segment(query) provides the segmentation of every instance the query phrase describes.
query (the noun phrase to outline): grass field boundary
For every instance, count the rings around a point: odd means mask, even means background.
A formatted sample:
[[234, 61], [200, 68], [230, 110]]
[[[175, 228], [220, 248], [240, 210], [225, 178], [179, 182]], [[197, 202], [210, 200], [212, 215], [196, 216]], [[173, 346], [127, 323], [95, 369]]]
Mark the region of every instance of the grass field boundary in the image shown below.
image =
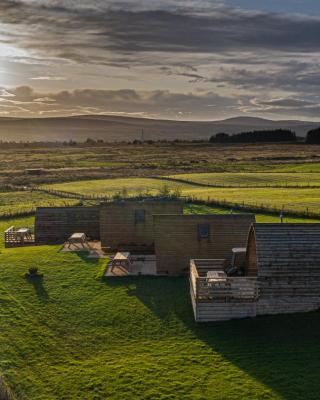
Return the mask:
[[320, 185], [302, 184], [285, 184], [287, 185], [279, 184], [250, 184], [252, 185], [244, 184], [217, 184], [203, 183], [190, 180], [170, 177], [163, 176], [153, 176], [150, 178], [159, 180], [191, 185], [199, 187], [212, 188], [241, 188], [245, 189], [256, 188], [277, 188], [281, 189], [285, 188], [296, 189], [319, 189]]

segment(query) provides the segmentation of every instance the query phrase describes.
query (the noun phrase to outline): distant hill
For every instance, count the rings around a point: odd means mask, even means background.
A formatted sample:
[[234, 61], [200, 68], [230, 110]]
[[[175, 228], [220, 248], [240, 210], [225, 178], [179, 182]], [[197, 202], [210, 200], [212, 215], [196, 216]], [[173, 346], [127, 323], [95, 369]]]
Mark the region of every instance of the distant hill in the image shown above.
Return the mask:
[[118, 141], [140, 139], [143, 129], [145, 140], [152, 139], [152, 140], [165, 139], [171, 140], [176, 139], [208, 139], [211, 135], [221, 132], [232, 134], [242, 131], [274, 129], [282, 128], [294, 130], [298, 136], [305, 136], [309, 130], [320, 126], [320, 123], [301, 121], [275, 121], [259, 118], [239, 117], [218, 121], [203, 122], [197, 121], [182, 121], [147, 119], [116, 116], [87, 115], [79, 116], [44, 118], [0, 118], [0, 140], [31, 141], [61, 141], [73, 139], [79, 141], [84, 141], [87, 137], [109, 141]]

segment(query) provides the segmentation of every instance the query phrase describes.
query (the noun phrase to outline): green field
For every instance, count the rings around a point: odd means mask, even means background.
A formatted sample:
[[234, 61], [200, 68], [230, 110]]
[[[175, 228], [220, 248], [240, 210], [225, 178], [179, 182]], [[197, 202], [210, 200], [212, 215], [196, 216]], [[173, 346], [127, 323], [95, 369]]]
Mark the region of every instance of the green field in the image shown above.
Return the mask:
[[259, 207], [262, 206], [270, 208], [274, 208], [281, 209], [283, 206], [285, 210], [295, 212], [303, 212], [307, 210], [313, 213], [320, 213], [320, 189], [296, 189], [290, 188], [281, 189], [269, 188], [265, 189], [257, 188], [250, 188], [246, 189], [242, 188], [219, 188], [215, 189], [195, 188], [187, 191], [183, 191], [184, 194], [187, 194], [199, 199], [205, 200], [209, 199], [228, 202], [255, 206]]
[[182, 174], [170, 176], [171, 178], [184, 180], [193, 183], [197, 183], [211, 185], [233, 186], [237, 187], [242, 186], [248, 187], [271, 186], [316, 186], [320, 187], [320, 173], [195, 173], [193, 174]]
[[[225, 208], [211, 207], [204, 205], [186, 204], [184, 208], [184, 213], [187, 214], [230, 214], [230, 211]], [[261, 223], [280, 223], [280, 219], [279, 215], [274, 215], [259, 213], [255, 213], [256, 222]], [[303, 218], [291, 217], [284, 216], [283, 221], [285, 223], [320, 223], [320, 219]], [[233, 211], [234, 214], [243, 214], [243, 212], [239, 211]]]
[[269, 208], [283, 209], [293, 212], [304, 212], [307, 210], [312, 213], [320, 213], [320, 188], [303, 188], [299, 189], [293, 188], [213, 188], [201, 187], [191, 184], [181, 183], [149, 178], [133, 178], [123, 179], [111, 179], [73, 182], [51, 185], [46, 186], [55, 189], [68, 191], [85, 194], [97, 194], [110, 196], [123, 193], [124, 197], [142, 194], [159, 194], [165, 185], [174, 192], [178, 188], [182, 196], [191, 196], [197, 199], [223, 201], [260, 207], [262, 205]]
[[79, 204], [79, 200], [66, 199], [60, 198], [44, 193], [25, 191], [15, 191], [11, 192], [0, 192], [0, 217], [33, 212], [37, 206], [63, 206]]
[[125, 191], [128, 196], [134, 196], [147, 193], [154, 195], [158, 194], [166, 183], [172, 191], [178, 187], [181, 188], [189, 187], [189, 185], [180, 183], [161, 181], [163, 180], [148, 178], [118, 178], [116, 179], [103, 179], [62, 183], [61, 184], [45, 185], [46, 188], [85, 194], [91, 194], [112, 196], [118, 193], [120, 194]]
[[[290, 316], [262, 317], [237, 321], [199, 325], [194, 324], [186, 278], [132, 278], [103, 280], [101, 274], [107, 261], [87, 260], [83, 254], [59, 253], [59, 246], [41, 246], [27, 248], [1, 249], [0, 290], [1, 318], [0, 351], [0, 371], [19, 398], [26, 400], [112, 399], [116, 400], [167, 399], [212, 400], [275, 399], [299, 400], [303, 398], [310, 400], [318, 399], [320, 387], [318, 372], [320, 352], [318, 334], [320, 327], [320, 313], [313, 313]], [[43, 280], [28, 281], [23, 277], [28, 267], [37, 265], [44, 274]], [[31, 225], [33, 218], [0, 222], [1, 231], [10, 225]]]

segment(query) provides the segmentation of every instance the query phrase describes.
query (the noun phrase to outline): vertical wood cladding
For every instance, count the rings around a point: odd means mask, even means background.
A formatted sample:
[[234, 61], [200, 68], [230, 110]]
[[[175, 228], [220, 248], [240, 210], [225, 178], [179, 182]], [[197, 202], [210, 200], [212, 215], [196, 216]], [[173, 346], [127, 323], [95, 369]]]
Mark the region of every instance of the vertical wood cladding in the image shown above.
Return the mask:
[[233, 247], [246, 247], [248, 233], [251, 225], [255, 220], [254, 215], [154, 215], [155, 244], [155, 250], [157, 258], [157, 272], [160, 274], [179, 275], [188, 273], [189, 267], [190, 259], [198, 258], [211, 259], [209, 258], [231, 260]]
[[154, 237], [153, 214], [183, 214], [183, 206], [181, 202], [175, 201], [147, 201], [133, 201], [113, 203], [106, 203], [101, 206], [100, 217], [100, 234], [102, 247], [109, 247], [114, 251], [118, 250], [141, 251], [153, 249], [154, 243]]
[[37, 244], [56, 244], [65, 242], [72, 233], [78, 232], [82, 232], [92, 239], [99, 239], [100, 235], [99, 224], [99, 207], [46, 207], [44, 208], [37, 208], [35, 219], [35, 239]]

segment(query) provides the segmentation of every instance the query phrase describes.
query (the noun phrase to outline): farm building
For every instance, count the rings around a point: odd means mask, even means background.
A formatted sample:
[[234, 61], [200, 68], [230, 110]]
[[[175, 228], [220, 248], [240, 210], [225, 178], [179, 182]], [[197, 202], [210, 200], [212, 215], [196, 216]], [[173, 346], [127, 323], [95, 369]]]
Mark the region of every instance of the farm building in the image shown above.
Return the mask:
[[250, 226], [255, 220], [254, 215], [247, 214], [241, 215], [154, 215], [155, 252], [157, 260], [157, 274], [179, 275], [188, 273], [190, 260], [194, 258], [202, 258], [225, 259], [226, 266], [231, 261], [233, 248], [245, 247]]
[[247, 247], [245, 267], [242, 276], [230, 276], [227, 271], [232, 271], [233, 266], [225, 269], [225, 260], [191, 260], [190, 267], [190, 291], [196, 321], [207, 321], [226, 320], [234, 318], [253, 317], [259, 315], [304, 312], [318, 309], [320, 305], [320, 224], [253, 224], [249, 232]]
[[108, 203], [101, 205], [100, 216], [100, 235], [102, 248], [109, 248], [113, 251], [130, 251], [135, 253], [139, 252], [146, 253], [154, 253], [154, 236], [153, 215], [158, 214], [178, 214], [182, 215], [183, 211], [183, 204], [178, 201], [170, 200], [166, 201], [162, 200], [154, 201], [149, 200], [145, 201], [133, 201]]

